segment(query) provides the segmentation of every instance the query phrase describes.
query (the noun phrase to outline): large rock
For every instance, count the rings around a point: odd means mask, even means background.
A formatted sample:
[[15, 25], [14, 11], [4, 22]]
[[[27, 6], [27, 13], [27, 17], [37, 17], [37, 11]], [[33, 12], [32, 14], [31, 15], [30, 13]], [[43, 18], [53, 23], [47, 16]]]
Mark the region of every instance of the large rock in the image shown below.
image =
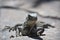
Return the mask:
[[[16, 6], [19, 5], [20, 2], [17, 2], [17, 5], [16, 5], [16, 3], [15, 3], [16, 1], [15, 2], [9, 1], [9, 2], [7, 1], [7, 2], [4, 2], [2, 6], [5, 6], [6, 5], [7, 6], [8, 5], [8, 6], [18, 7], [18, 8], [23, 8], [28, 10], [35, 11], [39, 13], [39, 15], [41, 14], [43, 16], [59, 17], [60, 18], [60, 9], [59, 9], [60, 2], [59, 1], [47, 2], [47, 3], [43, 3], [40, 5], [38, 7], [34, 8], [32, 7], [31, 3], [32, 4], [32, 2], [30, 3], [27, 1], [24, 2], [24, 1], [22, 3], [24, 3], [24, 5], [23, 6]], [[6, 25], [11, 26], [11, 27], [14, 26], [15, 24], [22, 23], [24, 22], [27, 15], [29, 13], [26, 11], [25, 10], [19, 10], [19, 9], [6, 9], [6, 8], [4, 9], [4, 8], [2, 8], [0, 9], [1, 13], [0, 12], [1, 16], [0, 16], [0, 29], [3, 29]], [[38, 19], [39, 21], [43, 21], [50, 24], [53, 25], [56, 27], [53, 29], [53, 28], [51, 28], [49, 29], [44, 32], [47, 35], [42, 37], [44, 40], [59, 40], [60, 39], [60, 36], [59, 36], [60, 35], [60, 20], [57, 20], [57, 19], [44, 18], [44, 17], [40, 17], [40, 16], [38, 16]], [[30, 38], [27, 37], [21, 37], [21, 38], [19, 37], [19, 38], [14, 38], [16, 40], [18, 39], [18, 40], [25, 40], [28, 39], [29, 40]], [[7, 38], [9, 33], [7, 33]], [[11, 2], [14, 4], [10, 4]], [[31, 39], [31, 40], [35, 40], [35, 39]], [[2, 35], [0, 35], [1, 38]], [[6, 32], [4, 34], [5, 35]], [[1, 32], [0, 34], [2, 34]], [[2, 36], [5, 37], [5, 36]], [[8, 40], [8, 39], [5, 39]], [[27, 38], [25, 39], [25, 38]], [[9, 39], [10, 40], [10, 39]], [[12, 39], [11, 39], [12, 40]]]

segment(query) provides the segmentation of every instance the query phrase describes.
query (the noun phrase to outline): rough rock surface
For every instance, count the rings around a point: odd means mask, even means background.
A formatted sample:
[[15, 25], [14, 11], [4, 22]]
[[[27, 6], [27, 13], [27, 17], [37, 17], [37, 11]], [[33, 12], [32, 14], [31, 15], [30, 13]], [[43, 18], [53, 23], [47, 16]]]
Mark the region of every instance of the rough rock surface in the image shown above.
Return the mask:
[[[27, 37], [27, 36], [15, 37], [15, 38], [12, 38], [11, 39], [9, 38], [10, 37], [10, 35], [15, 35], [15, 32], [11, 32], [9, 33], [8, 30], [7, 30], [3, 32], [1, 31], [1, 29], [3, 29], [7, 25], [13, 27], [15, 24], [22, 23], [25, 21], [26, 16], [27, 16], [28, 12], [24, 10], [19, 10], [19, 9], [6, 9], [6, 8], [2, 8], [0, 10], [1, 13], [0, 13], [0, 40], [38, 40], [38, 39], [33, 39], [33, 38]], [[23, 1], [13, 5], [15, 7], [17, 4], [21, 4], [24, 3], [24, 5], [21, 6], [18, 6], [19, 8], [23, 8], [29, 10], [38, 12], [40, 14], [44, 16], [52, 16], [52, 17], [59, 17], [60, 18], [60, 9], [59, 9], [60, 1], [52, 1], [53, 2], [43, 3], [36, 8], [34, 8], [31, 5], [32, 2], [31, 3], [28, 3], [27, 1]], [[44, 17], [38, 16], [38, 21], [42, 21], [45, 22], [55, 26], [55, 28], [50, 28], [45, 30], [45, 32], [44, 32], [46, 35], [45, 36], [41, 36], [41, 37], [43, 40], [60, 40], [60, 20], [59, 19], [54, 19], [53, 18], [51, 19], [51, 18], [44, 18]], [[10, 1], [9, 2], [8, 1], [3, 4], [11, 4], [9, 3]], [[11, 2], [14, 3], [14, 2]], [[18, 2], [18, 1], [17, 1]], [[34, 1], [33, 2], [34, 2]], [[8, 3], [7, 3], [8, 2]], [[1, 5], [0, 6], [1, 6]], [[12, 6], [12, 5], [11, 5]]]

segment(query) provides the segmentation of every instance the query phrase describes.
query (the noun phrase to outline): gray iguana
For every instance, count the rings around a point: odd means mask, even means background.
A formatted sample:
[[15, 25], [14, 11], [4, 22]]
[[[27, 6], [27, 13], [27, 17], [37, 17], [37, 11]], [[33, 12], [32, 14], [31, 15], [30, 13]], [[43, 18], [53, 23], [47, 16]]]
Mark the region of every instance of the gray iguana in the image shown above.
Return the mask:
[[[31, 14], [30, 12], [26, 18], [26, 21], [22, 24], [17, 24], [12, 28], [9, 27], [9, 30], [10, 28], [9, 33], [11, 29], [12, 30], [15, 30], [16, 32], [17, 33], [19, 33], [15, 35], [20, 35], [20, 31], [21, 32], [23, 36], [37, 36], [42, 35], [45, 30], [45, 28], [48, 28], [48, 26], [55, 27], [49, 24], [47, 24], [43, 22], [37, 22], [37, 13], [35, 12], [31, 12]], [[19, 27], [22, 26], [22, 28]], [[17, 30], [18, 30], [19, 31], [17, 31]]]

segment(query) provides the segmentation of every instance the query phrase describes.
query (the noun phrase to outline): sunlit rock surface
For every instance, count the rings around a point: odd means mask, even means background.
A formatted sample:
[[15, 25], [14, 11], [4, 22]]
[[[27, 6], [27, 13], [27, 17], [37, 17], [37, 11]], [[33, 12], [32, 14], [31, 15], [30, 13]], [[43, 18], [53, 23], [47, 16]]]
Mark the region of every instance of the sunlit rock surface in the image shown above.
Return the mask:
[[[1, 29], [2, 29], [7, 25], [12, 27], [17, 24], [19, 23], [23, 23], [24, 22], [26, 17], [28, 13], [26, 10], [12, 9], [1, 8], [0, 11], [1, 16], [0, 17], [0, 40], [38, 40], [36, 39], [35, 39], [23, 36], [21, 37], [17, 37], [16, 39], [16, 37], [11, 39], [9, 38], [11, 34], [12, 35], [16, 33], [14, 32], [10, 32], [9, 34], [8, 30], [2, 32]], [[29, 10], [38, 12], [40, 15], [45, 16], [58, 17], [60, 18], [60, 9], [59, 4], [60, 6], [60, 1], [55, 1], [43, 3], [41, 4], [37, 7], [36, 8], [32, 7], [32, 6], [34, 2], [34, 0], [33, 1], [31, 0], [24, 0], [18, 1], [20, 0], [15, 1], [11, 1], [10, 0], [6, 1], [0, 1], [1, 5], [0, 3], [0, 6], [6, 6], [4, 5], [8, 6], [6, 5], [20, 8], [23, 8]], [[45, 18], [40, 16], [38, 16], [38, 21], [42, 21], [50, 24], [55, 26], [55, 28], [52, 28], [46, 29], [44, 33], [46, 34], [46, 36], [42, 36], [40, 37], [44, 40], [59, 40], [60, 38], [60, 20], [58, 19]]]

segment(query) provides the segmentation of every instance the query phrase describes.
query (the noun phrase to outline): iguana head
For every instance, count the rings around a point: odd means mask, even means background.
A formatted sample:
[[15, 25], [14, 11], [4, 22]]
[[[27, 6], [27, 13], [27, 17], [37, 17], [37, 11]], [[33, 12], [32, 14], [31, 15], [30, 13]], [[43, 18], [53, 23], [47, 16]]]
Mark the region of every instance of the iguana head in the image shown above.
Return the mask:
[[34, 25], [36, 23], [37, 19], [37, 13], [33, 12], [32, 12], [28, 14], [27, 21], [29, 25]]

